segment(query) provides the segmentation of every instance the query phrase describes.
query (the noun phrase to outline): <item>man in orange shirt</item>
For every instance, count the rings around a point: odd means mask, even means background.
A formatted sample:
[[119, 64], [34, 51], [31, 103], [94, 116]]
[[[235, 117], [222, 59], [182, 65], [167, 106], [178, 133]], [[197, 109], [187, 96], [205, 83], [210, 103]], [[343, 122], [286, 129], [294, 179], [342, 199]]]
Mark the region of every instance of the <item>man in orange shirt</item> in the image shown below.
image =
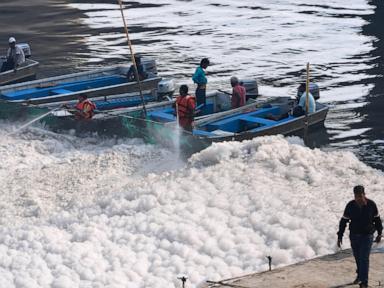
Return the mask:
[[75, 113], [75, 117], [78, 119], [90, 119], [92, 118], [94, 114], [94, 110], [96, 109], [96, 105], [88, 99], [87, 95], [85, 94], [80, 94], [78, 97], [78, 102], [75, 107], [76, 109]]

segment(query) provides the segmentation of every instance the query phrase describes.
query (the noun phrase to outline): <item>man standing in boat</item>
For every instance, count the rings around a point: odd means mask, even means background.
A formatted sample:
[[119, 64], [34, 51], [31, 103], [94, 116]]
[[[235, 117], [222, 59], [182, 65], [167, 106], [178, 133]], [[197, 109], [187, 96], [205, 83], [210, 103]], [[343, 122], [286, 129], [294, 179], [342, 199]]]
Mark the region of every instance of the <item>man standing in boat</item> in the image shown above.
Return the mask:
[[233, 89], [232, 92], [231, 103], [232, 109], [240, 107], [245, 105], [246, 101], [246, 90], [244, 86], [240, 85], [239, 81], [237, 77], [233, 76], [232, 78], [231, 76], [230, 82]]
[[350, 237], [351, 245], [357, 268], [357, 277], [354, 282], [354, 284], [360, 284], [360, 287], [368, 287], [369, 261], [369, 257], [374, 235], [375, 229], [378, 233], [376, 237], [375, 242], [379, 243], [381, 241], [383, 228], [377, 207], [375, 202], [365, 197], [364, 186], [359, 185], [354, 187], [353, 191], [354, 193], [354, 200], [350, 201], [346, 206], [342, 217], [339, 224], [339, 231], [337, 232], [338, 238], [337, 243], [338, 247], [341, 247], [343, 235], [347, 224], [349, 222]]
[[94, 114], [94, 110], [96, 109], [96, 105], [88, 99], [87, 95], [85, 94], [80, 94], [78, 97], [78, 102], [75, 107], [76, 109], [75, 114], [74, 112], [76, 119], [82, 120], [80, 119], [90, 119], [92, 118]]
[[195, 72], [192, 77], [193, 83], [197, 84], [196, 93], [195, 91], [197, 106], [199, 106], [202, 104], [206, 105], [206, 90], [207, 80], [206, 75], [204, 69], [206, 69], [210, 64], [209, 59], [207, 58], [203, 58], [200, 63], [199, 67], [196, 68]]
[[23, 51], [20, 47], [16, 45], [16, 40], [14, 37], [10, 37], [9, 40], [9, 48], [7, 52], [7, 58], [6, 62], [4, 62], [1, 68], [1, 72], [4, 72], [12, 69], [16, 71], [17, 67], [21, 65], [21, 64], [25, 62], [25, 56]]
[[176, 100], [175, 107], [176, 105], [176, 110], [179, 126], [183, 128], [184, 130], [192, 132], [193, 128], [194, 115], [195, 111], [196, 104], [195, 103], [195, 97], [188, 95], [188, 86], [186, 85], [181, 85], [179, 89], [179, 95]]

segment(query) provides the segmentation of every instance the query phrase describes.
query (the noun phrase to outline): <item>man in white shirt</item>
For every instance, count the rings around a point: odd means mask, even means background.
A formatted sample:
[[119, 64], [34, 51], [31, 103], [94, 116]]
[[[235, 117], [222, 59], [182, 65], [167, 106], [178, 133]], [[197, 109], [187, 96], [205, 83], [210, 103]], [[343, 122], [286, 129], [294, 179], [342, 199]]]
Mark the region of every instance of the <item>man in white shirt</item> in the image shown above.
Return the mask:
[[18, 66], [25, 62], [25, 56], [23, 51], [20, 47], [16, 45], [16, 40], [14, 37], [10, 37], [9, 40], [9, 48], [7, 52], [7, 61], [3, 63], [1, 70], [1, 72], [2, 72], [14, 69], [16, 71]]

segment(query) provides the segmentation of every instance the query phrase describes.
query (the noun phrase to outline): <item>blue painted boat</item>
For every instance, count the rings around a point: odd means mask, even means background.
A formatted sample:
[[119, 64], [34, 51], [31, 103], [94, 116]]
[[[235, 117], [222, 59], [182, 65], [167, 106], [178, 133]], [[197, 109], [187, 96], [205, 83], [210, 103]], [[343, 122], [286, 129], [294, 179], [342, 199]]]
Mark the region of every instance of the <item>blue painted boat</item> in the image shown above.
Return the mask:
[[[86, 120], [80, 120], [74, 117], [74, 109], [77, 101], [61, 102], [60, 103], [73, 108], [68, 109], [64, 108], [58, 109], [51, 109], [57, 107], [58, 102], [53, 103], [38, 104], [40, 108], [46, 107], [52, 110], [51, 114], [41, 120], [46, 126], [55, 131], [74, 129], [81, 134], [88, 132], [99, 132], [103, 134], [113, 134], [111, 135], [121, 134], [113, 123], [116, 123], [122, 119], [114, 114], [125, 113], [129, 109], [131, 110], [142, 111], [142, 97], [137, 93], [127, 93], [115, 95], [109, 95], [105, 97], [96, 97], [91, 100], [96, 105], [95, 114], [92, 119]], [[146, 106], [155, 107], [169, 102], [169, 100], [162, 101], [169, 98], [172, 102], [172, 97], [175, 88], [173, 79], [163, 79], [158, 84], [157, 89], [143, 91], [143, 99]], [[108, 122], [112, 123], [108, 129], [99, 127], [108, 127]], [[112, 120], [112, 118], [117, 118]]]
[[[286, 135], [297, 133], [305, 127], [306, 120], [305, 116], [295, 117], [289, 114], [295, 104], [295, 100], [288, 97], [272, 97], [256, 100], [250, 100], [247, 105], [236, 109], [231, 109], [229, 96], [217, 91], [207, 93], [207, 105], [198, 108], [199, 112], [195, 118], [195, 126], [192, 133], [177, 129], [175, 111], [173, 107], [174, 100], [154, 103], [150, 103], [146, 106], [147, 116], [143, 115], [141, 106], [129, 107], [114, 109], [99, 110], [92, 120], [80, 123], [72, 119], [71, 125], [67, 125], [67, 128], [71, 128], [82, 134], [90, 131], [105, 134], [110, 134], [128, 137], [140, 137], [151, 143], [159, 143], [169, 146], [174, 146], [176, 142], [185, 151], [195, 152], [209, 146], [212, 142], [233, 141], [240, 141], [260, 136], [281, 134]], [[329, 108], [324, 104], [316, 102], [316, 112], [308, 115], [308, 126], [311, 127], [323, 124]], [[67, 119], [70, 117], [62, 117]]]
[[[47, 103], [51, 103], [67, 101], [77, 99], [78, 95], [82, 93], [87, 94], [89, 98], [117, 94], [134, 92], [140, 90], [137, 82], [128, 82], [126, 75], [130, 65], [123, 65], [114, 67], [98, 69], [93, 71], [89, 71], [70, 74], [53, 77], [17, 84], [0, 87], [0, 99], [6, 102], [37, 105]], [[162, 78], [157, 77], [155, 65], [153, 60], [143, 61], [144, 67], [148, 67], [148, 72], [152, 77], [146, 79], [141, 82], [141, 86], [143, 90], [154, 89]]]
[[[137, 82], [127, 82], [126, 74], [130, 65], [119, 66], [63, 75], [16, 84], [3, 86], [0, 87], [0, 118], [7, 119], [26, 119], [46, 112], [68, 102], [77, 100], [79, 94], [83, 93], [88, 95], [89, 99], [102, 98], [105, 100], [112, 98], [110, 95], [117, 95], [134, 93], [138, 96], [139, 86]], [[144, 91], [150, 91], [157, 88], [161, 78], [156, 76], [157, 71], [154, 60], [143, 60], [143, 64], [151, 78], [146, 79], [141, 82], [141, 89]], [[114, 104], [118, 106], [122, 104], [120, 100], [120, 104]]]
[[[72, 112], [64, 109], [53, 111], [51, 115], [46, 117], [40, 121], [52, 130], [57, 132], [67, 130], [74, 130], [80, 135], [97, 132], [104, 135], [116, 135], [128, 137], [142, 137], [141, 130], [144, 118], [141, 97], [137, 94], [132, 93], [131, 95], [125, 94], [108, 96], [106, 100], [102, 97], [94, 98], [93, 101], [96, 106], [95, 114], [92, 119], [83, 121], [75, 118]], [[159, 82], [159, 88], [144, 94], [144, 99], [146, 103], [146, 108], [148, 112], [163, 108], [172, 110], [172, 105], [175, 100], [169, 97], [173, 95], [174, 87], [173, 80], [165, 79]], [[222, 94], [214, 92], [207, 95], [208, 103], [212, 103], [217, 96]], [[38, 105], [50, 107], [50, 103]], [[141, 125], [136, 125], [135, 121], [139, 121]], [[230, 103], [228, 100], [227, 106], [229, 107]], [[72, 102], [73, 107], [76, 102]]]
[[297, 133], [303, 130], [308, 122], [308, 127], [313, 127], [319, 125], [323, 125], [329, 108], [324, 104], [316, 102], [316, 111], [306, 116], [295, 117], [291, 115], [292, 109], [296, 102], [296, 100], [289, 97], [270, 97], [264, 100], [259, 100], [236, 109], [222, 109], [222, 111], [217, 111], [217, 106], [222, 107], [214, 96], [200, 115], [195, 118], [195, 125], [192, 133], [177, 128], [174, 110], [170, 105], [147, 112], [147, 121], [133, 121], [132, 127], [145, 123], [146, 131], [140, 128], [142, 134], [144, 138], [149, 138], [149, 142], [159, 142], [166, 145], [175, 145], [175, 134], [181, 134], [177, 141], [183, 150], [197, 151], [202, 149], [215, 142], [232, 141], [240, 141], [261, 136], [282, 134], [283, 135], [289, 135]]

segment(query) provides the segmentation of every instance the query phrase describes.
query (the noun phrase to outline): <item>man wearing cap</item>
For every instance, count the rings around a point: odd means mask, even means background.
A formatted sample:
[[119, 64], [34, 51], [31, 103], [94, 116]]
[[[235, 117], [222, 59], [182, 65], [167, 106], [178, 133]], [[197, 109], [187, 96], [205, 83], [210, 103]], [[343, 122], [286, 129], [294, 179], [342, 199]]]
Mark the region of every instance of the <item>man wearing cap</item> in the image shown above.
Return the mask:
[[16, 71], [17, 67], [21, 65], [21, 64], [25, 62], [25, 56], [23, 50], [18, 46], [16, 46], [16, 40], [14, 37], [10, 37], [9, 40], [9, 48], [7, 52], [7, 58], [6, 62], [4, 62], [2, 66], [1, 71], [2, 72], [14, 69]]

